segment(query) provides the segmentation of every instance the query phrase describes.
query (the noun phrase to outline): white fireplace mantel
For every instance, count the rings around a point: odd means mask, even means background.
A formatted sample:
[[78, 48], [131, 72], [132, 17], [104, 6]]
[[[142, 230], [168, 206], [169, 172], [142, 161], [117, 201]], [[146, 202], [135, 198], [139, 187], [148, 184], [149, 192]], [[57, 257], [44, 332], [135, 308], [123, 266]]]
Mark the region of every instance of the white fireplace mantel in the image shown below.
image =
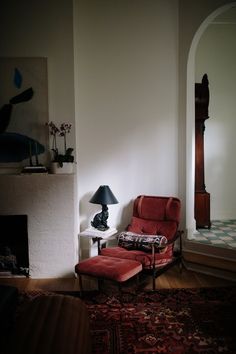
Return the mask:
[[29, 269], [30, 277], [35, 278], [68, 277], [74, 275], [74, 266], [76, 262], [77, 239], [74, 229], [74, 203], [75, 175], [31, 174], [29, 175], [0, 175], [0, 215], [28, 215], [28, 221], [29, 259]]

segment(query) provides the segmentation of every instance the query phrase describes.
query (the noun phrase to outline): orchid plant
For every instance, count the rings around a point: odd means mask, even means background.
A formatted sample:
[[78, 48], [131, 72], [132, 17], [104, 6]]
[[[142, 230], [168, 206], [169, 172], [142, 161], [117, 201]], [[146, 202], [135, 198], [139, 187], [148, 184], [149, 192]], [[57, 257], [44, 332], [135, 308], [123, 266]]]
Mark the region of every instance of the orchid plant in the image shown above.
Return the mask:
[[[52, 121], [48, 123], [45, 124], [48, 126], [50, 134], [52, 137], [52, 144], [53, 158], [53, 162], [58, 162], [59, 166], [61, 167], [63, 166], [63, 162], [74, 162], [74, 156], [72, 156], [73, 149], [71, 148], [67, 148], [67, 134], [69, 134], [71, 130], [72, 125], [69, 123], [62, 123], [58, 128]], [[57, 137], [63, 137], [64, 141], [64, 154], [59, 154], [59, 152], [57, 144]]]

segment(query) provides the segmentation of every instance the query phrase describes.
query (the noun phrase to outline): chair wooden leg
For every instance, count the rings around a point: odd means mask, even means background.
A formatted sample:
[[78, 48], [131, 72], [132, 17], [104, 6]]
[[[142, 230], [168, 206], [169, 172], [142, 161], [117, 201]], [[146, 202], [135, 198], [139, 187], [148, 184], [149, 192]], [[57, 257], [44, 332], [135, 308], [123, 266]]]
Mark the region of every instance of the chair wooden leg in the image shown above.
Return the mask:
[[151, 290], [156, 290], [156, 286], [155, 282], [156, 278], [155, 279], [155, 275], [153, 272], [152, 278], [152, 282], [153, 288], [152, 286], [153, 289]]
[[83, 295], [83, 290], [82, 281], [82, 277], [80, 273], [79, 275], [79, 280], [80, 292], [80, 296], [82, 299]]
[[101, 291], [103, 283], [103, 279], [102, 278], [98, 278], [97, 283], [98, 283], [98, 287], [99, 293]]
[[183, 268], [183, 266], [182, 261], [180, 261], [179, 264], [179, 269], [181, 275]]
[[153, 243], [152, 246], [152, 263], [153, 261], [152, 268], [152, 277], [153, 289], [154, 291], [156, 287], [155, 286], [155, 248]]
[[139, 285], [139, 274], [137, 274], [136, 277], [136, 286], [138, 289]]
[[123, 293], [122, 292], [122, 286], [121, 282], [118, 282], [118, 286], [119, 294]]

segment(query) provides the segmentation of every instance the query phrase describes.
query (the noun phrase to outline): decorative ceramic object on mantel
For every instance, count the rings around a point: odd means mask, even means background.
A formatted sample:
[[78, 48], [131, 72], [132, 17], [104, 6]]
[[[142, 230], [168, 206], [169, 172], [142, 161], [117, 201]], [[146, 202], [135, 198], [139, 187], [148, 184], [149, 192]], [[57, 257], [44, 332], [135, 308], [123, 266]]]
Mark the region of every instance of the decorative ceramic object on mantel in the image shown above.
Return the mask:
[[74, 163], [70, 162], [63, 162], [63, 164], [61, 167], [58, 162], [51, 162], [50, 171], [53, 174], [72, 174], [74, 171]]
[[[71, 148], [67, 148], [66, 136], [69, 132], [70, 134], [71, 126], [73, 126], [69, 123], [62, 123], [59, 128], [51, 121], [52, 122], [46, 124], [49, 128], [50, 133], [52, 137], [52, 145], [53, 159], [51, 163], [51, 165], [50, 172], [54, 174], [70, 174], [74, 172], [74, 156], [72, 155], [73, 149]], [[64, 154], [60, 154], [57, 145], [57, 139], [56, 141], [57, 136], [63, 137], [64, 141]]]

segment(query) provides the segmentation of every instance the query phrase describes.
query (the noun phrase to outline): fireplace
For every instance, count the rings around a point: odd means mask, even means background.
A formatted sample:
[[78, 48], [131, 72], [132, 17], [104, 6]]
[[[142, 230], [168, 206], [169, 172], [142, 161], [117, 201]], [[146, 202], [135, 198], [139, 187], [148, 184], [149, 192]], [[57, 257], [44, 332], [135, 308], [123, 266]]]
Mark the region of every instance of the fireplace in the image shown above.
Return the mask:
[[[0, 174], [0, 215], [5, 216], [11, 215], [24, 216], [26, 219], [28, 242], [29, 276], [36, 279], [43, 278], [51, 278], [74, 277], [74, 266], [78, 261], [78, 241], [75, 217], [77, 210], [77, 202], [75, 199], [75, 190], [74, 186], [75, 180], [75, 175], [68, 175], [36, 174], [6, 175]], [[18, 231], [13, 233], [18, 235]]]
[[0, 215], [0, 276], [13, 275], [20, 275], [29, 276], [29, 262], [28, 239], [28, 228], [27, 215]]

